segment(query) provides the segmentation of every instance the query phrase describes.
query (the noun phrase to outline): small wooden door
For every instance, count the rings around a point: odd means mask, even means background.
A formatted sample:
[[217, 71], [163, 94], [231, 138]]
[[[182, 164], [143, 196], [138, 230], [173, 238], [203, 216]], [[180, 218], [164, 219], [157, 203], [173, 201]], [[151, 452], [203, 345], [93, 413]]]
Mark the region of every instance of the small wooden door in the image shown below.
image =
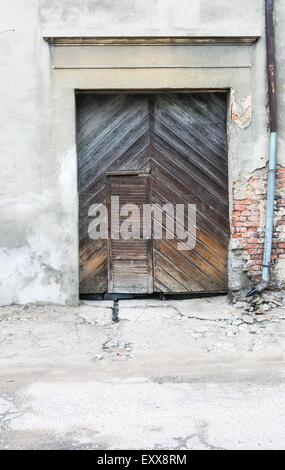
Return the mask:
[[108, 242], [108, 293], [153, 293], [152, 259], [152, 248], [151, 229], [148, 238], [143, 233], [143, 206], [150, 203], [150, 176], [142, 174], [132, 175], [126, 174], [107, 176], [106, 180], [108, 217], [108, 227], [109, 233]]

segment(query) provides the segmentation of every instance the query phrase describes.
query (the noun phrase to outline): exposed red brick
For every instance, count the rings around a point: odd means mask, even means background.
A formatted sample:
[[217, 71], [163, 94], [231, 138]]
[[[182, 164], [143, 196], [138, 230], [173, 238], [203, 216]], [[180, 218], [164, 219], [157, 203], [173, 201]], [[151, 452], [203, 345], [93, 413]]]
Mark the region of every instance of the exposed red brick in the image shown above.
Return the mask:
[[[246, 198], [242, 199], [238, 199], [234, 196], [231, 226], [232, 238], [239, 240], [238, 249], [242, 249], [245, 261], [245, 270], [254, 282], [259, 281], [262, 270], [263, 257], [264, 229], [266, 204], [267, 180], [267, 171], [265, 170], [257, 175], [252, 176], [248, 181], [246, 192]], [[285, 224], [285, 214], [284, 216], [285, 200], [282, 193], [285, 189], [285, 169], [278, 166], [276, 176], [276, 193], [274, 227], [272, 249], [272, 263], [285, 258], [285, 234], [282, 228]], [[238, 183], [233, 187], [233, 195], [237, 194]]]

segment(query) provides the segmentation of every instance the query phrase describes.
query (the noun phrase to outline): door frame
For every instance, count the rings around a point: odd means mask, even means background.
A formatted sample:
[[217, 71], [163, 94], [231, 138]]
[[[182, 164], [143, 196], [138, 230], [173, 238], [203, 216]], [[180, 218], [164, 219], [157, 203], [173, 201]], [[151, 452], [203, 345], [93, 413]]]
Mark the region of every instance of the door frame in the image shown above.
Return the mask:
[[[203, 31], [203, 38], [196, 38], [190, 35], [177, 41], [172, 35], [161, 38], [143, 37], [138, 41], [132, 37], [101, 38], [95, 37], [84, 38], [76, 36], [61, 37], [51, 36], [43, 38], [48, 42], [46, 58], [50, 61], [50, 95], [54, 117], [50, 131], [50, 144], [52, 159], [60, 170], [60, 178], [55, 181], [55, 189], [60, 196], [60, 207], [66, 221], [61, 232], [64, 249], [59, 251], [61, 263], [62, 281], [53, 287], [54, 301], [78, 306], [79, 296], [79, 243], [78, 178], [75, 117], [76, 109], [75, 94], [87, 92], [104, 93], [116, 93], [135, 92], [140, 93], [197, 92], [227, 92], [228, 96], [227, 131], [228, 144], [229, 194], [229, 213], [232, 232], [234, 232], [233, 211], [234, 201], [238, 196], [234, 193], [244, 181], [248, 180], [254, 170], [264, 163], [262, 153], [253, 158], [252, 149], [256, 143], [256, 128], [262, 129], [261, 136], [261, 148], [267, 141], [265, 111], [262, 100], [257, 101], [261, 92], [252, 86], [256, 74], [260, 75], [259, 67], [255, 60], [260, 46], [258, 41], [260, 34], [254, 31], [252, 35], [245, 34], [233, 37], [225, 36], [209, 36], [209, 31]], [[242, 255], [245, 248], [231, 235], [228, 253], [228, 268], [229, 290], [236, 291], [245, 286], [248, 278], [244, 271], [246, 261]], [[243, 111], [243, 99], [248, 98], [248, 112], [249, 118], [245, 126], [236, 111], [240, 106]], [[140, 54], [133, 61], [134, 49], [139, 50]], [[104, 68], [99, 60], [104, 49]], [[125, 54], [120, 54], [120, 47], [125, 48]], [[252, 103], [254, 103], [255, 113], [251, 114]], [[81, 57], [85, 57], [84, 64]]]

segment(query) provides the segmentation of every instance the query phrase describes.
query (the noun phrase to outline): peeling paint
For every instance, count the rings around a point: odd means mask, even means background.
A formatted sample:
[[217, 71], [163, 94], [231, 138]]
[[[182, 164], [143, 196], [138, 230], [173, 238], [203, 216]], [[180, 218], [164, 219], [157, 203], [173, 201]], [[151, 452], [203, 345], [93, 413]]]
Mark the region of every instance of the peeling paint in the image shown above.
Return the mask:
[[236, 92], [232, 91], [231, 98], [231, 120], [237, 124], [237, 126], [243, 129], [247, 128], [251, 123], [252, 100], [251, 94], [248, 94], [243, 100], [237, 101], [235, 97], [235, 93]]
[[67, 294], [63, 292], [62, 285], [57, 276], [48, 270], [44, 270], [42, 265], [36, 253], [32, 249], [25, 247], [8, 250], [3, 247], [0, 251], [0, 265], [5, 267], [5, 271], [2, 272], [0, 282], [0, 305], [18, 304], [22, 304], [38, 302], [55, 303], [65, 303], [67, 298]]
[[[233, 185], [233, 201], [234, 201], [231, 225], [232, 238], [230, 242], [230, 259], [232, 267], [230, 274], [230, 279], [233, 285], [237, 285], [237, 274], [243, 269], [254, 283], [260, 280], [262, 269], [263, 255], [264, 233], [266, 210], [266, 204], [268, 169], [266, 166], [264, 169], [258, 169], [251, 174], [250, 178], [241, 178], [235, 181]], [[271, 284], [272, 288], [284, 288], [285, 284], [284, 266], [285, 250], [285, 168], [278, 164], [276, 175], [276, 189], [275, 198], [274, 221], [273, 241], [271, 261]], [[234, 276], [231, 274], [234, 270]]]
[[[64, 212], [61, 204], [59, 204], [60, 196], [44, 190], [41, 194], [29, 194], [25, 200], [20, 201], [14, 198], [1, 202], [1, 214], [3, 223], [0, 240], [0, 265], [2, 269], [0, 273], [0, 305], [21, 304], [36, 302], [57, 303], [65, 303], [69, 300], [70, 291], [75, 289], [71, 284], [74, 275], [69, 262], [70, 255], [69, 248], [70, 230], [63, 221]], [[67, 194], [63, 194], [63, 199], [67, 202]], [[11, 214], [13, 214], [13, 220], [11, 220]]]

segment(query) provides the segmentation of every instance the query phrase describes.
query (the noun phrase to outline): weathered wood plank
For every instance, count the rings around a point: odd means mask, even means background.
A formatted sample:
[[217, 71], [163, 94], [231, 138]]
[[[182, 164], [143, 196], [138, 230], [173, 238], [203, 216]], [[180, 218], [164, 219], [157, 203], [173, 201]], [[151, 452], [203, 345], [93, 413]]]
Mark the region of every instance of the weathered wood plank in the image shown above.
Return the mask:
[[[107, 196], [109, 216], [109, 222], [111, 218], [111, 199], [113, 195], [119, 197], [119, 209], [125, 204], [135, 204], [140, 213], [134, 220], [138, 223], [139, 231], [137, 235], [140, 239], [125, 239], [126, 235], [130, 236], [130, 231], [127, 226], [124, 230], [120, 230], [120, 239], [108, 239], [108, 292], [113, 293], [153, 293], [152, 244], [151, 240], [143, 239], [143, 205], [150, 203], [150, 175], [141, 175], [137, 176], [131, 175], [126, 176], [122, 175], [113, 176], [107, 176]], [[123, 222], [128, 220], [128, 215], [124, 216], [120, 214], [117, 218], [121, 228]], [[109, 234], [111, 234], [111, 224], [109, 224]], [[112, 216], [112, 224], [115, 220]]]
[[178, 251], [177, 240], [154, 240], [154, 290], [165, 292], [214, 292], [227, 290], [227, 259], [229, 219], [228, 210], [228, 176], [226, 130], [226, 95], [212, 94], [176, 94], [158, 95], [154, 98], [153, 127], [151, 135], [152, 160], [152, 202], [163, 204], [167, 203], [178, 204], [197, 204], [197, 241], [194, 249], [187, 251]]

